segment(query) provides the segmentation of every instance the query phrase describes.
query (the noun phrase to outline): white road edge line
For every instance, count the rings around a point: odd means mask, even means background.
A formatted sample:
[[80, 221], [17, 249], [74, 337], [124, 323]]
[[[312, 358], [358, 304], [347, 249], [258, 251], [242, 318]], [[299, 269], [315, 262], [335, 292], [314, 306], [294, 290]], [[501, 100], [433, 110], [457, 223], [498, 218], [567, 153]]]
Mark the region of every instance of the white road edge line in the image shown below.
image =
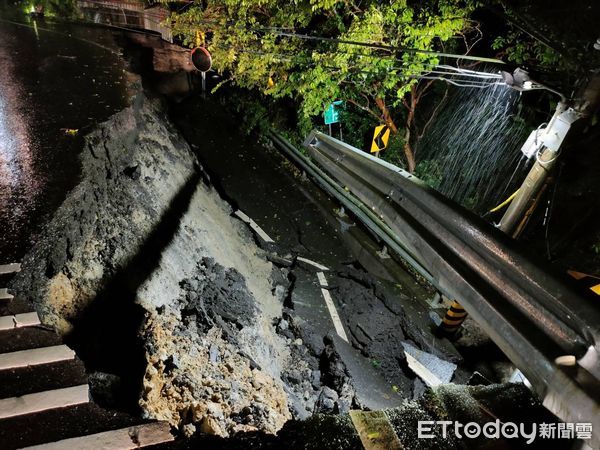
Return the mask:
[[166, 422], [155, 422], [153, 423], [145, 424], [78, 437], [71, 438], [44, 444], [27, 447], [21, 450], [70, 450], [74, 449], [81, 450], [114, 449], [134, 449], [173, 441], [174, 437], [170, 431], [170, 425]]
[[316, 262], [306, 258], [299, 256], [298, 255], [297, 260], [303, 262], [312, 266], [320, 270], [321, 271], [329, 271], [329, 268]]
[[9, 294], [7, 289], [5, 288], [1, 288], [0, 291], [0, 300], [11, 300], [15, 297], [11, 294]]
[[52, 346], [19, 351], [8, 353], [0, 354], [0, 370], [12, 369], [37, 365], [47, 364], [55, 362], [74, 359], [75, 353], [65, 345]]
[[323, 272], [318, 272], [317, 275], [321, 288], [321, 292], [326, 304], [328, 310], [333, 322], [336, 332], [340, 338], [349, 343], [349, 341], [344, 329], [336, 308], [335, 307], [333, 300], [328, 290], [322, 286], [328, 287], [327, 280]]
[[0, 419], [16, 416], [34, 413], [50, 409], [60, 408], [89, 402], [89, 395], [88, 384], [72, 387], [29, 394], [18, 397], [7, 398], [0, 400]]
[[0, 331], [7, 330], [24, 327], [40, 325], [41, 323], [37, 312], [29, 312], [31, 313], [26, 313], [9, 316], [4, 316], [0, 317]]
[[261, 239], [267, 243], [274, 243], [275, 241], [269, 237], [263, 229], [252, 219], [240, 210], [236, 210], [234, 214], [239, 218], [246, 223], [258, 234]]

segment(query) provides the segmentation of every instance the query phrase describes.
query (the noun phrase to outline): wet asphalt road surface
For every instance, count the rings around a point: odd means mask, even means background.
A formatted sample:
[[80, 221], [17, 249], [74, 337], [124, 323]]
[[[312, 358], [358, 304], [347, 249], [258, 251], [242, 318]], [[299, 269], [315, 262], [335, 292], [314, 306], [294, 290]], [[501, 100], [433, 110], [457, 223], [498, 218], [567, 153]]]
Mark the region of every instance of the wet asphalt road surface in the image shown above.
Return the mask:
[[[0, 10], [0, 218], [0, 263], [18, 261], [30, 247], [45, 220], [60, 204], [69, 190], [77, 183], [79, 169], [78, 155], [83, 145], [83, 136], [97, 123], [103, 121], [124, 107], [128, 102], [124, 61], [119, 55], [120, 51], [113, 42], [113, 33], [107, 29], [54, 23], [26, 18], [14, 19]], [[69, 133], [67, 129], [80, 130], [75, 134]]]
[[[418, 322], [430, 341], [436, 340], [430, 333], [431, 320], [426, 300], [432, 294], [417, 282], [393, 260], [377, 255], [383, 248], [347, 216], [340, 215], [339, 206], [296, 170], [275, 150], [265, 147], [239, 131], [235, 119], [215, 98], [193, 95], [183, 102], [172, 105], [171, 115], [190, 144], [195, 148], [201, 162], [224, 197], [255, 221], [273, 241], [277, 254], [284, 257], [305, 257], [332, 270], [324, 274], [335, 291], [337, 271], [350, 265], [387, 280], [403, 296], [393, 300], [409, 302], [407, 311], [419, 317]], [[371, 408], [383, 408], [398, 405], [412, 389], [412, 382], [408, 381], [398, 367], [386, 372], [378, 369], [378, 361], [354, 348], [336, 332], [333, 316], [326, 304], [318, 278], [319, 269], [305, 264], [293, 269], [294, 282], [290, 298], [290, 305], [305, 326], [304, 339], [317, 354], [323, 347], [323, 338], [328, 335], [332, 338], [366, 404]], [[348, 336], [358, 314], [332, 292], [335, 308]], [[399, 341], [405, 338], [398, 320], [398, 333], [388, 350], [399, 353], [391, 358], [404, 359]], [[376, 323], [389, 317], [373, 316], [360, 319]], [[377, 307], [379, 301], [374, 295], [372, 313]], [[404, 391], [397, 390], [400, 385], [406, 387]]]

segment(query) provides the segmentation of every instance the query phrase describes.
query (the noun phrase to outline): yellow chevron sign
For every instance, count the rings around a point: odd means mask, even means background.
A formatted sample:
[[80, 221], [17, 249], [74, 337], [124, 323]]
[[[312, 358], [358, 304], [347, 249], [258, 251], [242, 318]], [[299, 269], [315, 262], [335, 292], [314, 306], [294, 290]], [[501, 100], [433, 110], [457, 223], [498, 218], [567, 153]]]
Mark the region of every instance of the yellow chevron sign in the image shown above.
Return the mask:
[[575, 279], [582, 288], [586, 288], [590, 290], [596, 294], [600, 296], [600, 277], [595, 276], [587, 274], [573, 270], [567, 270], [568, 274]]
[[370, 152], [375, 153], [383, 150], [387, 147], [389, 139], [390, 133], [390, 128], [386, 125], [380, 125], [375, 128], [374, 135], [372, 143]]

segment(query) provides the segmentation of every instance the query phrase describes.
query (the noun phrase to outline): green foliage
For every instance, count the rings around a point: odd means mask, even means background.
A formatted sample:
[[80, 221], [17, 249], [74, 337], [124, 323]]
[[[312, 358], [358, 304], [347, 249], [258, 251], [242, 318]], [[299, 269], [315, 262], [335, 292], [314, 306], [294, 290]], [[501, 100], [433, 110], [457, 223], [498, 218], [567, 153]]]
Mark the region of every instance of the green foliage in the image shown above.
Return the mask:
[[[350, 104], [348, 104], [342, 111], [339, 118], [343, 128], [343, 140], [356, 148], [364, 148], [366, 143], [370, 140], [373, 134], [374, 127], [379, 124], [377, 120], [370, 116], [366, 116], [357, 108]], [[336, 125], [334, 129], [337, 130], [338, 126]]]
[[[415, 2], [401, 0], [388, 2], [348, 0], [199, 0], [183, 12], [172, 14], [173, 31], [187, 45], [194, 46], [200, 32], [213, 56], [214, 68], [227, 76], [230, 82], [238, 87], [249, 89], [275, 99], [292, 99], [297, 106], [299, 131], [305, 132], [322, 122], [321, 115], [325, 107], [335, 100], [343, 100], [355, 106], [350, 115], [359, 111], [368, 126], [372, 126], [382, 114], [374, 99], [383, 99], [388, 108], [400, 105], [420, 73], [439, 62], [435, 54], [357, 46], [337, 41], [310, 40], [280, 35], [285, 32], [382, 45], [388, 47], [431, 51], [444, 49], [443, 44], [469, 27], [468, 17], [474, 6], [471, 0], [430, 0]], [[361, 142], [365, 125], [353, 124], [345, 127], [347, 136], [354, 142]], [[401, 140], [396, 138], [396, 147], [400, 148]]]
[[434, 189], [438, 189], [439, 186], [442, 180], [442, 171], [440, 166], [440, 162], [436, 160], [424, 160], [419, 162], [415, 170], [415, 175], [428, 185]]
[[381, 368], [381, 363], [380, 361], [376, 359], [372, 359], [371, 362], [372, 366], [377, 369]]
[[395, 136], [391, 136], [386, 149], [380, 153], [380, 157], [386, 161], [390, 162], [390, 163], [402, 168], [406, 168], [406, 165], [404, 153], [404, 138], [403, 140], [400, 134]]
[[508, 33], [504, 36], [497, 37], [492, 44], [492, 49], [502, 51], [506, 56], [507, 60], [513, 62], [517, 65], [531, 65], [545, 67], [554, 67], [555, 68], [563, 62], [563, 58], [555, 51], [519, 30], [515, 30]]

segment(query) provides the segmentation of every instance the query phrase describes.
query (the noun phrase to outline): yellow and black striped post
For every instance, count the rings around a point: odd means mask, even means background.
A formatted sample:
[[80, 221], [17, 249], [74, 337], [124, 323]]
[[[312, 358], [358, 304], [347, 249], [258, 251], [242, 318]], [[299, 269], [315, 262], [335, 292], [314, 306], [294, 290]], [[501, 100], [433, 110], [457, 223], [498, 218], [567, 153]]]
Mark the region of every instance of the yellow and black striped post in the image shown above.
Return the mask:
[[467, 313], [463, 307], [455, 300], [453, 300], [451, 306], [447, 311], [440, 325], [440, 329], [445, 335], [450, 336], [454, 335], [467, 317]]

